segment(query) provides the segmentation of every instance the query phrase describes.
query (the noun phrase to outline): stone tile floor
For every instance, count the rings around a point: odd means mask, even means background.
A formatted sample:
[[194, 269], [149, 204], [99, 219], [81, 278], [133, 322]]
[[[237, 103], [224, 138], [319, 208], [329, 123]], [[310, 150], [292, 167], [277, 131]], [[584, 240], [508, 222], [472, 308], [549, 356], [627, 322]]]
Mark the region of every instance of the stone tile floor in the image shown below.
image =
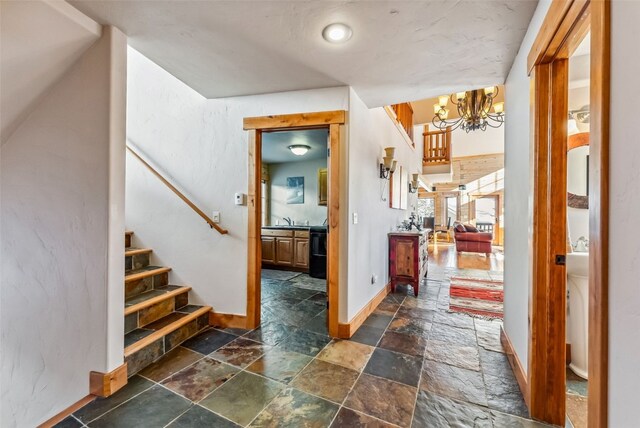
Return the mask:
[[567, 367], [566, 374], [567, 383], [566, 388], [566, 411], [568, 420], [570, 421], [573, 428], [586, 428], [588, 411], [587, 409], [588, 381], [581, 378], [572, 372], [570, 368]]
[[326, 333], [326, 293], [297, 287], [289, 280], [263, 279], [263, 326], [255, 331], [210, 329], [191, 339], [130, 379], [126, 387], [107, 399], [97, 399], [58, 425], [72, 427], [234, 427], [241, 426], [264, 427], [538, 427], [543, 425], [526, 419], [527, 412], [516, 381], [499, 341], [500, 322], [484, 320], [448, 312], [448, 279], [452, 273], [462, 274], [454, 269], [431, 266], [428, 279], [416, 299], [405, 286], [388, 296], [350, 340], [331, 340]]

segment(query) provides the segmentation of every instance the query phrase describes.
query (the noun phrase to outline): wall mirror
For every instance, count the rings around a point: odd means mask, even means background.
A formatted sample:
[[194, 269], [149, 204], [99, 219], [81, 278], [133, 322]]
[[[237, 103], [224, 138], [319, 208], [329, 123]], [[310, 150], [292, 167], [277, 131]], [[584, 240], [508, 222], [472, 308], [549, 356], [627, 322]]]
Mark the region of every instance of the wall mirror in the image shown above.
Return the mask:
[[588, 201], [589, 187], [588, 189], [589, 173], [588, 163], [589, 157], [589, 132], [581, 132], [569, 136], [567, 148], [567, 190], [568, 206], [572, 208], [583, 209], [588, 209]]

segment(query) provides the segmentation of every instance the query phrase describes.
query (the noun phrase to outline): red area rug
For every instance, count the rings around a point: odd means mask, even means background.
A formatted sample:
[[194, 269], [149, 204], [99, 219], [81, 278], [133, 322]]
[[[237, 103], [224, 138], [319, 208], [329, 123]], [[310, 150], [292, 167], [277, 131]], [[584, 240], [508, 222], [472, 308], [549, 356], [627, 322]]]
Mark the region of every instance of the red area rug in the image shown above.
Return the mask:
[[478, 278], [456, 277], [450, 278], [450, 310], [454, 312], [462, 312], [476, 316], [492, 318], [503, 318], [503, 281], [486, 280]]

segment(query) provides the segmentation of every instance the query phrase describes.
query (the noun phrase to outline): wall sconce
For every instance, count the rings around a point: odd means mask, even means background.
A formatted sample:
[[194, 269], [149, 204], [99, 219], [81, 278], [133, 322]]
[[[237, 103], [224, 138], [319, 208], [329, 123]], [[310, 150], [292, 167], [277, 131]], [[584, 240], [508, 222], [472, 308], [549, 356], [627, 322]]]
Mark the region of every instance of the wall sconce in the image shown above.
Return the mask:
[[412, 174], [412, 179], [409, 183], [409, 192], [412, 193], [416, 193], [419, 187], [419, 174]]
[[394, 160], [395, 148], [393, 147], [388, 147], [384, 149], [386, 156], [383, 157], [383, 163], [380, 164], [380, 179], [389, 179], [394, 172], [396, 168], [397, 162], [398, 161]]

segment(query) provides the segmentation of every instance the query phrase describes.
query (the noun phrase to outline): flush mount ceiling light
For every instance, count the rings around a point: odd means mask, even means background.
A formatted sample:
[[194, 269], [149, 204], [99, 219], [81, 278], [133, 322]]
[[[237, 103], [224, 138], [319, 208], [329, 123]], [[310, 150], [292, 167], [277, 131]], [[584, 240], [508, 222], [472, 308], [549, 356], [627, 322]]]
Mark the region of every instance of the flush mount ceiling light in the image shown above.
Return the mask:
[[343, 43], [347, 41], [351, 38], [352, 34], [352, 29], [345, 24], [339, 23], [333, 23], [328, 25], [323, 29], [322, 34], [323, 38], [328, 42], [333, 43]]
[[288, 147], [294, 155], [301, 156], [305, 155], [309, 150], [310, 146], [298, 144], [297, 145], [293, 145], [289, 146]]
[[[497, 128], [501, 126], [504, 122], [504, 102], [494, 102], [498, 94], [498, 87], [494, 86], [481, 89], [457, 93], [449, 96], [446, 95], [438, 97], [438, 103], [434, 105], [434, 117], [432, 122], [435, 127], [443, 131], [450, 127], [452, 131], [460, 127], [467, 132], [478, 130], [486, 130], [487, 126]], [[456, 108], [459, 115], [458, 119], [448, 119], [449, 110], [446, 106], [450, 100]]]

